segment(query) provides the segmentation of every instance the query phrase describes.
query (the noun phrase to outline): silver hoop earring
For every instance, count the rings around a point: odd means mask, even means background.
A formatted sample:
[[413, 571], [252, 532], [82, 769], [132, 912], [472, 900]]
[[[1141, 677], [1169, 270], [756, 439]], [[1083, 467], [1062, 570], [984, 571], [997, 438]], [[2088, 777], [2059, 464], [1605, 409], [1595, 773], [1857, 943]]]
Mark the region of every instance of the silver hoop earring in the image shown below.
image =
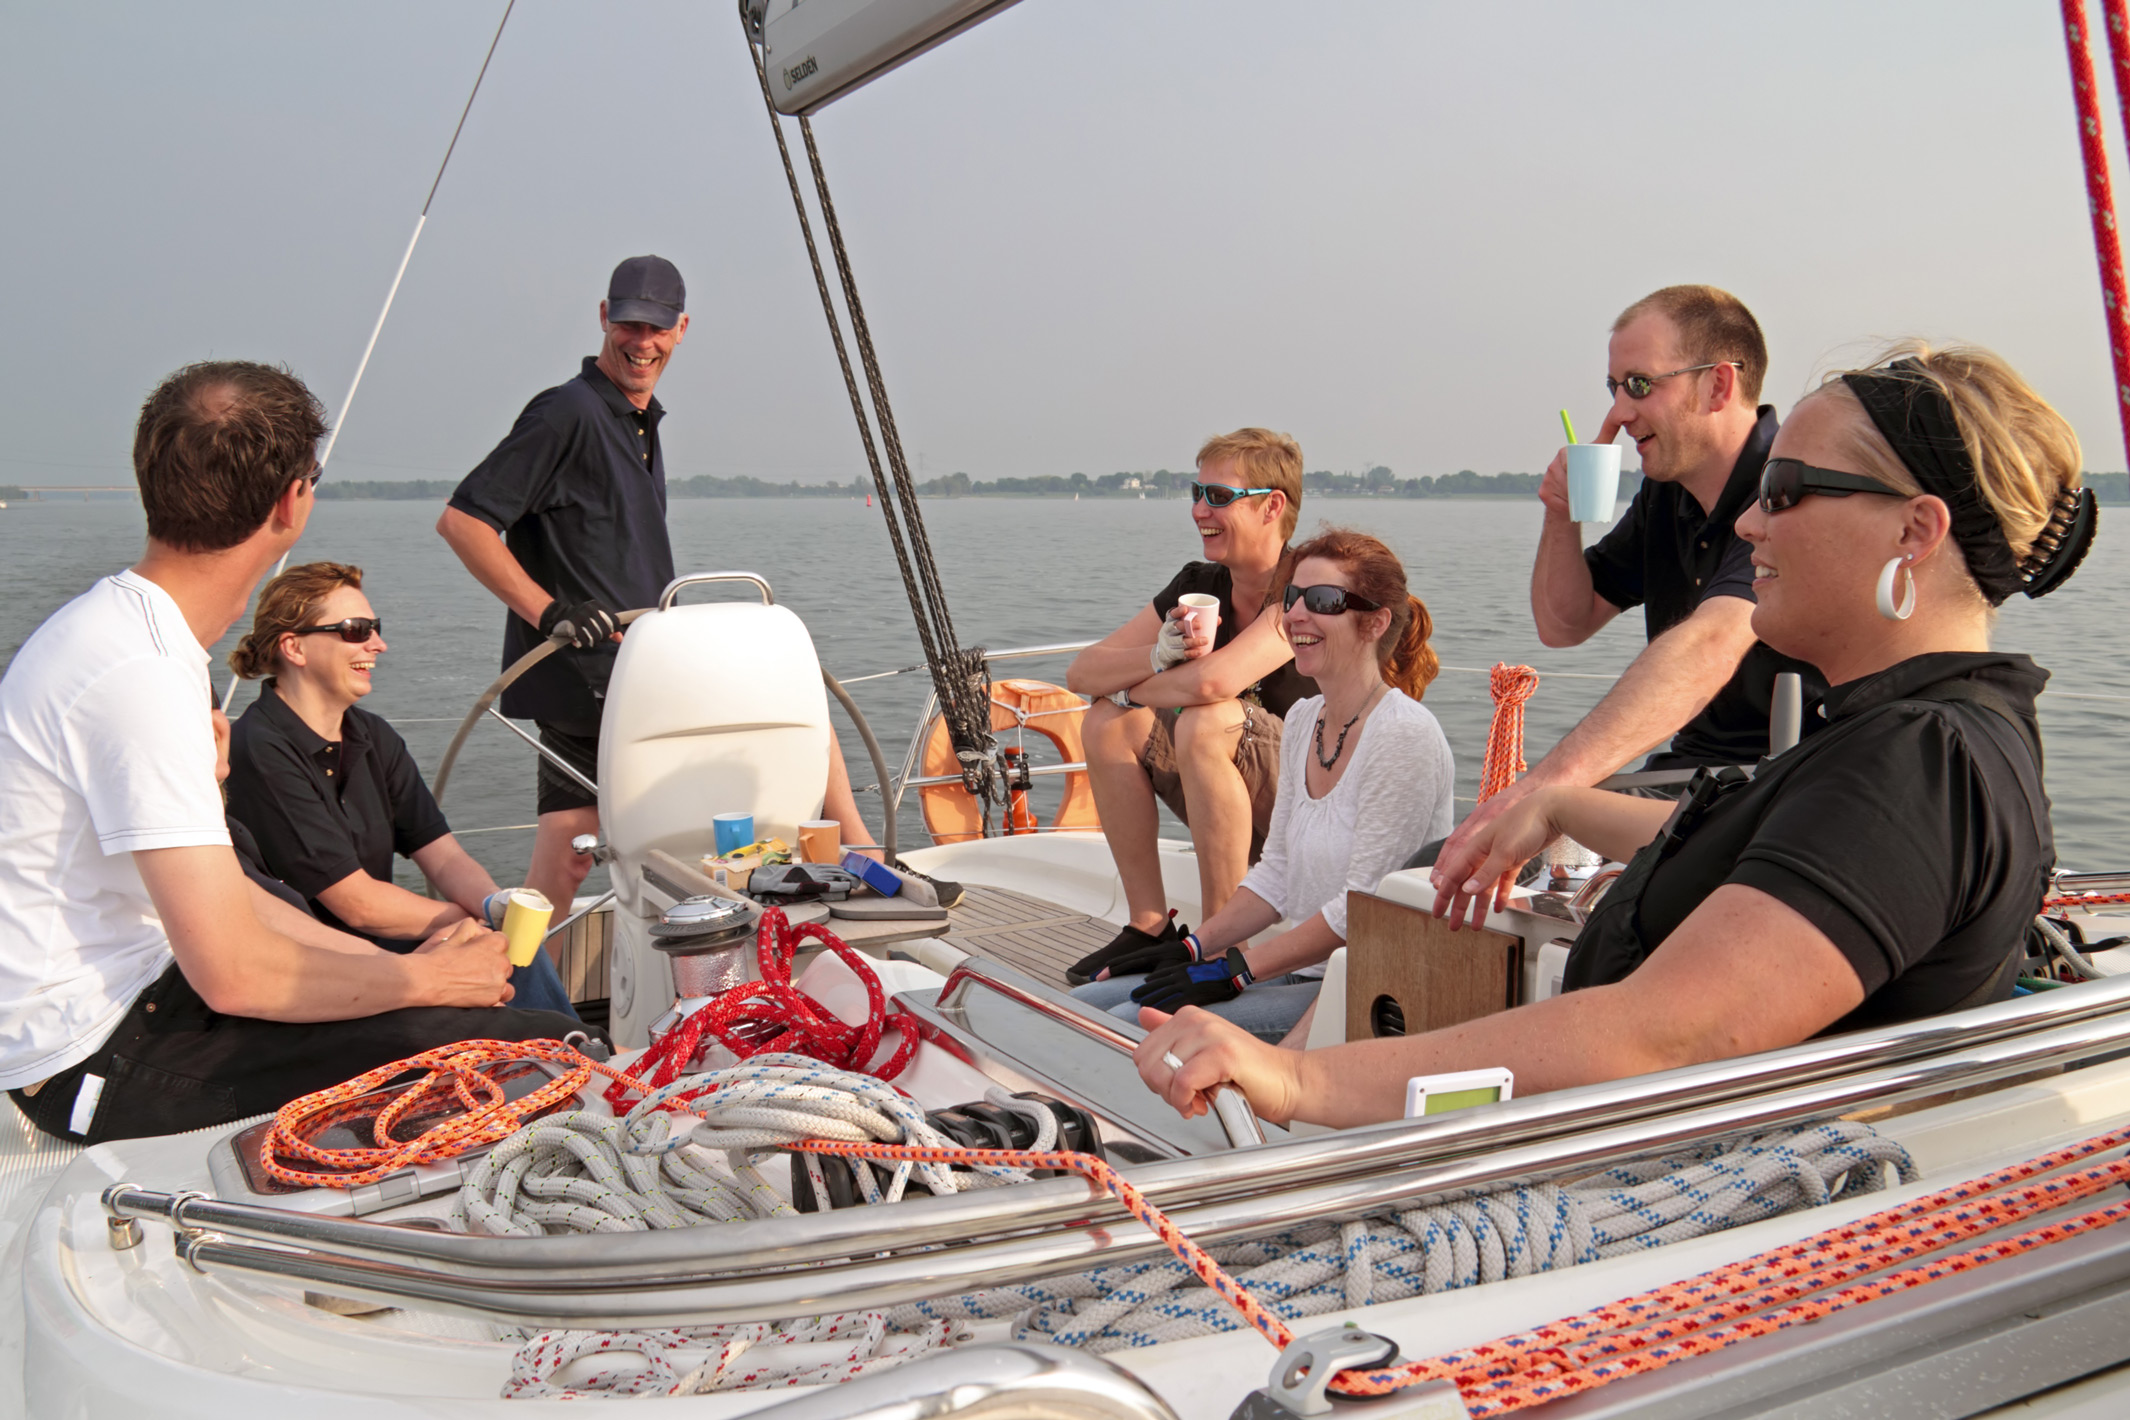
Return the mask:
[[[1917, 594], [1913, 572], [1906, 566], [1913, 554], [1891, 558], [1883, 568], [1877, 582], [1876, 603], [1878, 614], [1890, 621], [1904, 621], [1910, 618], [1915, 608]], [[1897, 573], [1906, 573], [1906, 583], [1901, 600], [1897, 607], [1894, 600], [1894, 590]]]

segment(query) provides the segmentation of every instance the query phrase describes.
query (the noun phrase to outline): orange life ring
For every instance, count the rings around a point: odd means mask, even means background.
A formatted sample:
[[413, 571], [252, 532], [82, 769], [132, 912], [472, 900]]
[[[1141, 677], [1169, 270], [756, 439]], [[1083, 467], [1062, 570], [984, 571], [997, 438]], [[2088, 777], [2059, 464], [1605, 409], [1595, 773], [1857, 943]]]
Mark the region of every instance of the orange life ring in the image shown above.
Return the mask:
[[[1032, 730], [1050, 741], [1066, 763], [1085, 763], [1081, 721], [1087, 705], [1080, 696], [1050, 683], [1027, 679], [996, 680], [991, 687], [991, 726], [994, 732]], [[982, 836], [982, 812], [976, 800], [960, 783], [922, 786], [919, 799], [927, 829], [935, 843], [968, 841]], [[1100, 829], [1090, 782], [1083, 770], [1065, 776], [1062, 800], [1048, 827], [1059, 829]], [[943, 718], [935, 719], [924, 749], [922, 772], [926, 777], [960, 772], [948, 728]], [[1035, 832], [1038, 824], [1026, 805], [1024, 793], [1016, 793], [1005, 831], [1010, 834]]]

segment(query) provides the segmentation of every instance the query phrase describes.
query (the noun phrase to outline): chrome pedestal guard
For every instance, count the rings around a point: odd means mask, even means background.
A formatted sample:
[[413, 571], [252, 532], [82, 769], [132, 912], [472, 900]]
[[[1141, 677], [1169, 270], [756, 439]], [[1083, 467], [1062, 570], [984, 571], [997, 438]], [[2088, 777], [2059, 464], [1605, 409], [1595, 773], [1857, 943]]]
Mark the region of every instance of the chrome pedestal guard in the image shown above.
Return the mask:
[[[1057, 1178], [1010, 1188], [903, 1202], [888, 1216], [860, 1208], [725, 1228], [521, 1239], [442, 1234], [113, 1185], [103, 1196], [110, 1217], [151, 1219], [180, 1229], [180, 1253], [198, 1269], [294, 1282], [343, 1295], [536, 1325], [618, 1327], [762, 1320], [873, 1308], [1161, 1255], [1161, 1244], [1079, 1178]], [[1132, 1180], [1187, 1233], [1205, 1245], [1489, 1187], [1552, 1178], [1698, 1142], [1922, 1098], [2130, 1050], [2130, 977], [2084, 985], [1942, 1018], [1819, 1041], [1754, 1057], [1522, 1099], [1426, 1121], [1396, 1123], [1131, 1169]]]

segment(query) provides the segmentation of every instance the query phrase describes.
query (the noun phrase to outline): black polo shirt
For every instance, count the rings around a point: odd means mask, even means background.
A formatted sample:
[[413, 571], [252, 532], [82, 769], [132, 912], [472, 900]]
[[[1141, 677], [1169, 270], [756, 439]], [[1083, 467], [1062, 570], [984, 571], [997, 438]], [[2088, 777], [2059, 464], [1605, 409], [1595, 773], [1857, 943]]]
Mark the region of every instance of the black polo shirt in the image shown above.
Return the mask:
[[[1647, 640], [1654, 641], [1715, 596], [1755, 601], [1750, 545], [1735, 533], [1735, 521], [1757, 497], [1760, 476], [1779, 425], [1772, 406], [1761, 406], [1757, 424], [1737, 460], [1715, 508], [1705, 514], [1693, 496], [1676, 483], [1645, 479], [1619, 524], [1583, 553], [1598, 595], [1623, 610], [1643, 606]], [[1756, 640], [1731, 679], [1699, 714], [1674, 733], [1669, 749], [1650, 756], [1648, 769], [1754, 763], [1768, 752], [1770, 706], [1776, 674], [1791, 670], [1802, 676], [1808, 734], [1820, 723], [1812, 708], [1827, 684], [1815, 666], [1782, 655]]]
[[[665, 409], [655, 400], [638, 411], [587, 356], [578, 377], [534, 396], [503, 441], [460, 483], [449, 505], [497, 529], [530, 579], [566, 603], [595, 598], [616, 612], [652, 606], [675, 573], [666, 523], [666, 481], [658, 430]], [[619, 646], [610, 641], [588, 652], [566, 648], [535, 667], [503, 693], [502, 712], [580, 735], [597, 734], [605, 690]], [[502, 662], [507, 667], [541, 642], [537, 627], [508, 612]]]
[[[1795, 909], [1833, 942], [1854, 969], [1867, 995], [1860, 1008], [1829, 1029], [1839, 1030], [1917, 1018], [1947, 1010], [1983, 989], [2021, 941], [2041, 902], [2055, 855], [2042, 774], [2034, 702], [2049, 676], [2024, 655], [1946, 652], [1919, 656], [1825, 693], [1826, 726], [1810, 740], [1761, 767], [1753, 782], [1723, 797], [1649, 880], [1637, 912], [1644, 942], [1659, 944], [1720, 885], [1733, 882], [1757, 889]], [[1983, 686], [2009, 715], [1971, 700], [1917, 698]], [[2009, 980], [1993, 994], [2009, 996]]]
[[310, 913], [310, 906], [304, 897], [272, 874], [267, 868], [256, 840], [245, 823], [233, 815], [226, 815], [226, 825], [231, 837], [231, 843], [244, 875], [269, 894], [305, 913]]
[[281, 699], [268, 679], [255, 703], [232, 725], [228, 811], [252, 831], [266, 870], [302, 895], [317, 918], [331, 926], [354, 932], [318, 900], [319, 892], [359, 871], [383, 882], [392, 882], [394, 853], [409, 856], [450, 831], [401, 737], [380, 717], [352, 706], [344, 715], [341, 742], [331, 743], [317, 734]]

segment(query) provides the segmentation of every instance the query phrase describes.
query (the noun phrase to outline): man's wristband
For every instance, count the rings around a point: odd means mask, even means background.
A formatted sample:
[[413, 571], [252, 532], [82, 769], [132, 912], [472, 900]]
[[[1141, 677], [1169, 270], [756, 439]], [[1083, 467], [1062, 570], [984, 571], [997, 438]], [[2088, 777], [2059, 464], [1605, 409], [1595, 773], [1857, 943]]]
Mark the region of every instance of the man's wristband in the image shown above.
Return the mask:
[[1193, 963], [1199, 963], [1206, 960], [1203, 945], [1196, 933], [1186, 933], [1182, 939], [1183, 944], [1189, 955], [1189, 960]]
[[1248, 967], [1242, 951], [1237, 947], [1230, 947], [1223, 960], [1231, 978], [1240, 990], [1246, 988], [1254, 984], [1255, 979]]

